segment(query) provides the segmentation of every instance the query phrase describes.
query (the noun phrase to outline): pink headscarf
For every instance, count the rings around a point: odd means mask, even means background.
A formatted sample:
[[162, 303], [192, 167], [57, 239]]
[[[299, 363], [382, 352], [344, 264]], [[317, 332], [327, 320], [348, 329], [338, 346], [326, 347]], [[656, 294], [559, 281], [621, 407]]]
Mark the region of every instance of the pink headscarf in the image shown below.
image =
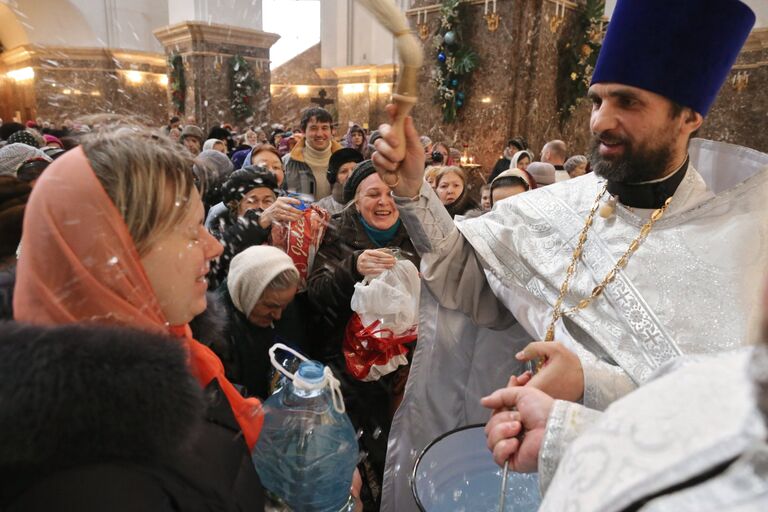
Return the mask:
[[225, 377], [222, 363], [211, 350], [193, 339], [188, 325], [169, 326], [142, 265], [141, 260], [123, 218], [99, 182], [82, 148], [78, 147], [66, 153], [49, 166], [34, 188], [26, 209], [14, 297], [14, 317], [18, 321], [42, 325], [54, 325], [81, 322], [122, 325], [171, 335], [184, 340], [189, 350], [191, 370], [203, 387], [216, 378], [229, 401], [250, 449], [256, 444], [263, 420], [259, 400], [244, 399]]

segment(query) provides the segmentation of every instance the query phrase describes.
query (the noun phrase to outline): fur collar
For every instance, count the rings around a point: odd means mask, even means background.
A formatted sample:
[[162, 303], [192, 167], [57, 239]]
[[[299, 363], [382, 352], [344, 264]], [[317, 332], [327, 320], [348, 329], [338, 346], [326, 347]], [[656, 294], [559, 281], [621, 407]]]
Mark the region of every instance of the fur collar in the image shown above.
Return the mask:
[[224, 281], [217, 291], [208, 291], [206, 295], [207, 303], [207, 307], [205, 311], [193, 319], [189, 324], [195, 339], [201, 343], [209, 347], [215, 346], [227, 337], [228, 321], [228, 313], [225, 305], [221, 297], [221, 286], [226, 290], [226, 281]]
[[[305, 162], [304, 153], [303, 149], [304, 149], [306, 142], [303, 137], [294, 147], [290, 154], [290, 159], [296, 161], [301, 162]], [[336, 141], [332, 139], [331, 142], [331, 154], [337, 151], [342, 148], [341, 144]]]
[[151, 464], [168, 460], [193, 442], [204, 415], [203, 391], [188, 369], [188, 353], [184, 344], [170, 338], [135, 330], [77, 325], [44, 328], [7, 322], [0, 324], [0, 404], [0, 428], [3, 438], [0, 448], [0, 473], [35, 472], [112, 460]]

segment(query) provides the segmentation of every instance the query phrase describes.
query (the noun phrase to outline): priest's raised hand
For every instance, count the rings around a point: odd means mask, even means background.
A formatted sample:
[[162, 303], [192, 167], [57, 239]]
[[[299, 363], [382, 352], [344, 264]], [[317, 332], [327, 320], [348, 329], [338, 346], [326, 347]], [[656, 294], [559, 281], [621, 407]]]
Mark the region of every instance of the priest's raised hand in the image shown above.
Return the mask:
[[[380, 138], [376, 139], [374, 143], [376, 150], [372, 157], [376, 169], [384, 181], [391, 186], [394, 195], [409, 198], [418, 195], [424, 181], [425, 154], [412, 120], [410, 116], [405, 119], [404, 129], [405, 135], [405, 141], [399, 141], [397, 135], [389, 124], [382, 124], [379, 128]], [[385, 109], [391, 120], [393, 122], [398, 109], [395, 104], [389, 104]], [[397, 148], [403, 143], [407, 144], [405, 158], [401, 160], [397, 159]], [[398, 173], [396, 180], [391, 177], [394, 173]]]

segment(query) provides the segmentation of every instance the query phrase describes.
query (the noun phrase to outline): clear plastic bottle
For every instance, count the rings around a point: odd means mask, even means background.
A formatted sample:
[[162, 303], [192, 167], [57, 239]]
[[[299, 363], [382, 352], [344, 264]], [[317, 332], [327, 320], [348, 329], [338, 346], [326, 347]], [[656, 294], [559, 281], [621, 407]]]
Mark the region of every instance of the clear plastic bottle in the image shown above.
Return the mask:
[[[278, 367], [291, 381], [264, 402], [264, 422], [259, 439], [253, 451], [253, 462], [264, 486], [290, 506], [294, 512], [334, 512], [354, 510], [354, 503], [349, 494], [353, 474], [358, 458], [358, 447], [355, 432], [344, 410], [343, 401], [338, 390], [338, 382], [326, 367], [315, 361], [303, 361], [294, 375]], [[273, 357], [273, 365], [278, 366]]]

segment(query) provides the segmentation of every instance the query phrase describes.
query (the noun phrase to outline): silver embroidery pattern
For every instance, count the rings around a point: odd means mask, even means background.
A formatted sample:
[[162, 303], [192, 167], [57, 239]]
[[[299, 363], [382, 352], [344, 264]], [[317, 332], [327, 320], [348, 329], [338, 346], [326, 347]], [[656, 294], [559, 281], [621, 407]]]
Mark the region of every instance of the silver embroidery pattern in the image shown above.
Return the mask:
[[[623, 271], [619, 271], [616, 278], [606, 289], [604, 293], [615, 303], [616, 309], [622, 313], [626, 324], [630, 327], [633, 334], [632, 338], [640, 349], [651, 369], [655, 369], [662, 363], [682, 354], [680, 350], [643, 299], [639, 292], [626, 278]], [[574, 240], [580, 230], [579, 223], [583, 223], [583, 219], [564, 204], [561, 199], [553, 194], [549, 193], [549, 200], [539, 201], [533, 206], [539, 208], [544, 216], [550, 218], [559, 218], [567, 221], [562, 223], [564, 239]], [[613, 267], [615, 259], [602, 242], [601, 236], [589, 237], [584, 249], [582, 260], [592, 271], [596, 285]], [[641, 382], [647, 374], [646, 368], [639, 375], [631, 375], [636, 382]], [[610, 351], [610, 347], [605, 347]]]
[[562, 459], [541, 508], [542, 512], [567, 510], [568, 505], [577, 505], [583, 510], [622, 510], [641, 499], [701, 474], [708, 469], [748, 451], [755, 442], [764, 442], [766, 430], [754, 405], [749, 378], [745, 370], [751, 352], [747, 350], [713, 357], [706, 361], [686, 367], [653, 380], [622, 400], [616, 402], [586, 431], [572, 442]]
[[[763, 171], [689, 210], [663, 218], [616, 282], [608, 287], [606, 296], [572, 317], [573, 321], [592, 336], [636, 382], [643, 382], [651, 372], [663, 362], [680, 354], [717, 352], [732, 349], [744, 343], [748, 325], [756, 313], [764, 269], [768, 266], [768, 216], [764, 197], [768, 197], [768, 171]], [[501, 286], [512, 291], [505, 303], [513, 314], [517, 313], [513, 290], [523, 288], [541, 302], [524, 306], [550, 312], [572, 251], [573, 240], [581, 227], [599, 185], [596, 178], [581, 178], [527, 193], [501, 203], [489, 215], [459, 223], [459, 229], [474, 248], [485, 269], [499, 279]], [[596, 222], [592, 244], [588, 240], [584, 259], [590, 264], [575, 275], [567, 301], [587, 296], [636, 235], [639, 227], [618, 217], [608, 227], [601, 221]], [[568, 225], [565, 233], [557, 232], [551, 225], [555, 222]], [[632, 283], [642, 284], [643, 298], [639, 297]], [[498, 297], [504, 301], [505, 291], [494, 289]], [[563, 211], [562, 204], [570, 205], [570, 213]]]

